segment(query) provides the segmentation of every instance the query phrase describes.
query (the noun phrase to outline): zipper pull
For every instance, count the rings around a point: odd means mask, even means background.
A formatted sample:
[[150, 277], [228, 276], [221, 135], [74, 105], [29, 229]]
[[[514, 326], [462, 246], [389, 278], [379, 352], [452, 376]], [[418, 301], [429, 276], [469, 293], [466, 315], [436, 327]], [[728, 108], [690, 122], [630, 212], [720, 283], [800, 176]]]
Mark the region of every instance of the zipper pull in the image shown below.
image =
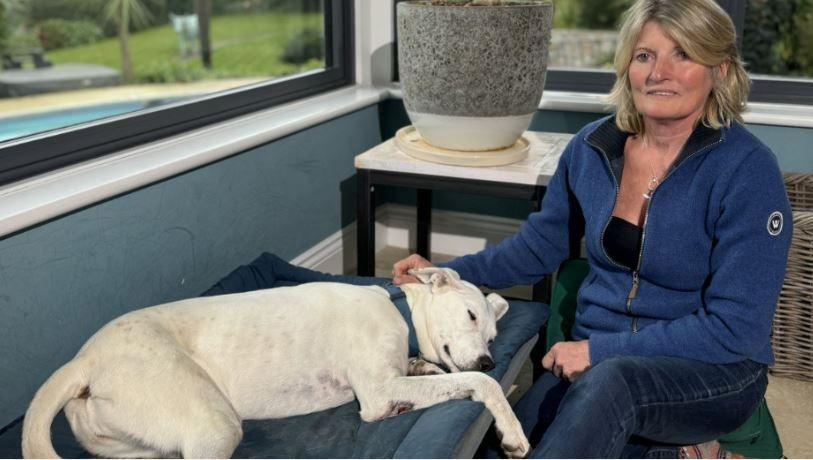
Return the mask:
[[632, 278], [632, 286], [628, 295], [627, 300], [627, 309], [628, 313], [631, 313], [631, 304], [633, 299], [637, 296], [637, 292], [639, 287], [639, 281], [638, 270], [633, 271]]
[[632, 287], [628, 296], [629, 299], [633, 299], [636, 297], [639, 286], [639, 276], [638, 271], [634, 271], [632, 275]]

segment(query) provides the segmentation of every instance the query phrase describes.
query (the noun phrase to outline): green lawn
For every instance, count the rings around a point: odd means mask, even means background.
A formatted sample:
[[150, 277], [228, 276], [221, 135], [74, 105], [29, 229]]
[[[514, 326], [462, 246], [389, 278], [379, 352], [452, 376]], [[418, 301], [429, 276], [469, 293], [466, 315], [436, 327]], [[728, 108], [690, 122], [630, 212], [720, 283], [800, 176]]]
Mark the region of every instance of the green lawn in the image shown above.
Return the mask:
[[[288, 41], [304, 28], [323, 29], [323, 18], [321, 14], [269, 12], [246, 15], [218, 16], [212, 18], [211, 30], [213, 70], [205, 72], [199, 58], [181, 59], [178, 37], [170, 25], [145, 30], [131, 35], [130, 45], [136, 81], [187, 81], [205, 78], [229, 77], [280, 76], [323, 67], [324, 61], [312, 60], [302, 65], [295, 65], [283, 62], [281, 56]], [[121, 70], [120, 44], [117, 38], [109, 38], [93, 44], [46, 52], [46, 57], [56, 64], [71, 63], [98, 64]]]

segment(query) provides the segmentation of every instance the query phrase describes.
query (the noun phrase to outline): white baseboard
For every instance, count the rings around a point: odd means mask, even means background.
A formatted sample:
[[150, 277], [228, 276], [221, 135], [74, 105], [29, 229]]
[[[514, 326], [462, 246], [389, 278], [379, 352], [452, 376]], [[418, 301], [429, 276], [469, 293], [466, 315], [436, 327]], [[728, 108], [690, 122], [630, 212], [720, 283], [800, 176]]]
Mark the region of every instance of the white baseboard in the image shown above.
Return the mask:
[[311, 269], [334, 274], [342, 274], [344, 269], [343, 256], [345, 251], [344, 246], [344, 233], [352, 226], [352, 231], [355, 237], [355, 224], [353, 224], [333, 234], [290, 261], [291, 264]]
[[[480, 251], [488, 245], [492, 245], [517, 232], [522, 222], [521, 220], [469, 213], [440, 210], [432, 210], [431, 221], [430, 248], [432, 252], [455, 256], [460, 256]], [[383, 223], [386, 233], [376, 235], [377, 240], [387, 241], [385, 246], [415, 249], [416, 245], [417, 225], [415, 207], [393, 204], [384, 204], [377, 213], [377, 220]]]
[[[518, 230], [521, 220], [468, 213], [439, 210], [432, 210], [430, 244], [432, 252], [455, 256], [460, 256], [476, 252], [482, 249], [488, 244], [495, 244]], [[356, 224], [354, 223], [328, 237], [292, 260], [292, 264], [332, 274], [344, 274], [354, 272], [356, 265]], [[388, 203], [377, 208], [375, 232], [376, 252], [387, 246], [414, 249], [416, 245], [416, 207]]]

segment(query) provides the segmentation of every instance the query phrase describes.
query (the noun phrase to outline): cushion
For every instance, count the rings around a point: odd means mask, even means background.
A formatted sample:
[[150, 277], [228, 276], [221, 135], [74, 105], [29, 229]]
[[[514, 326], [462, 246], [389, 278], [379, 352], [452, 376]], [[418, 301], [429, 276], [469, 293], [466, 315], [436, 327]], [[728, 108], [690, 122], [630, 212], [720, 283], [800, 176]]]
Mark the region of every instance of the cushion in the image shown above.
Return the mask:
[[549, 350], [557, 342], [571, 340], [570, 333], [575, 320], [578, 292], [582, 282], [589, 272], [589, 265], [585, 259], [572, 259], [562, 263], [557, 272], [554, 287], [551, 296], [551, 313], [546, 328], [546, 350]]
[[[465, 400], [447, 402], [426, 409], [371, 423], [364, 423], [358, 415], [359, 407], [356, 401], [325, 411], [283, 419], [247, 421], [243, 423], [244, 437], [233, 456], [247, 458], [286, 458], [297, 457], [320, 458], [449, 458], [461, 455], [472, 455], [487, 428], [488, 415], [481, 403]], [[208, 290], [203, 295], [216, 295], [319, 281], [331, 281], [367, 285], [388, 283], [387, 279], [326, 274], [294, 266], [272, 254], [265, 253], [248, 265], [239, 267]], [[513, 381], [548, 314], [547, 308], [540, 303], [511, 300], [509, 310], [498, 323], [498, 335], [491, 349], [496, 366], [489, 374], [502, 383], [504, 389]], [[78, 458], [89, 456], [75, 440], [64, 416], [60, 413], [52, 427], [54, 447], [62, 456]], [[19, 420], [0, 432], [0, 457], [20, 457], [21, 424]]]

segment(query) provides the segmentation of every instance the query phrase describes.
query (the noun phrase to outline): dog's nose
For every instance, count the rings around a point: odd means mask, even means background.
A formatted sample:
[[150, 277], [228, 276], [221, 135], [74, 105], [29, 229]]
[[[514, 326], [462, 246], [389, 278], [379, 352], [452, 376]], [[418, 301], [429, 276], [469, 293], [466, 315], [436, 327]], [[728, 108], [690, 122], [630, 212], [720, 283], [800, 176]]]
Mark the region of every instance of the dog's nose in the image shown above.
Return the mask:
[[493, 369], [494, 369], [495, 365], [493, 361], [490, 357], [483, 355], [485, 356], [482, 356], [478, 359], [479, 363], [479, 370], [482, 372], [487, 372]]

